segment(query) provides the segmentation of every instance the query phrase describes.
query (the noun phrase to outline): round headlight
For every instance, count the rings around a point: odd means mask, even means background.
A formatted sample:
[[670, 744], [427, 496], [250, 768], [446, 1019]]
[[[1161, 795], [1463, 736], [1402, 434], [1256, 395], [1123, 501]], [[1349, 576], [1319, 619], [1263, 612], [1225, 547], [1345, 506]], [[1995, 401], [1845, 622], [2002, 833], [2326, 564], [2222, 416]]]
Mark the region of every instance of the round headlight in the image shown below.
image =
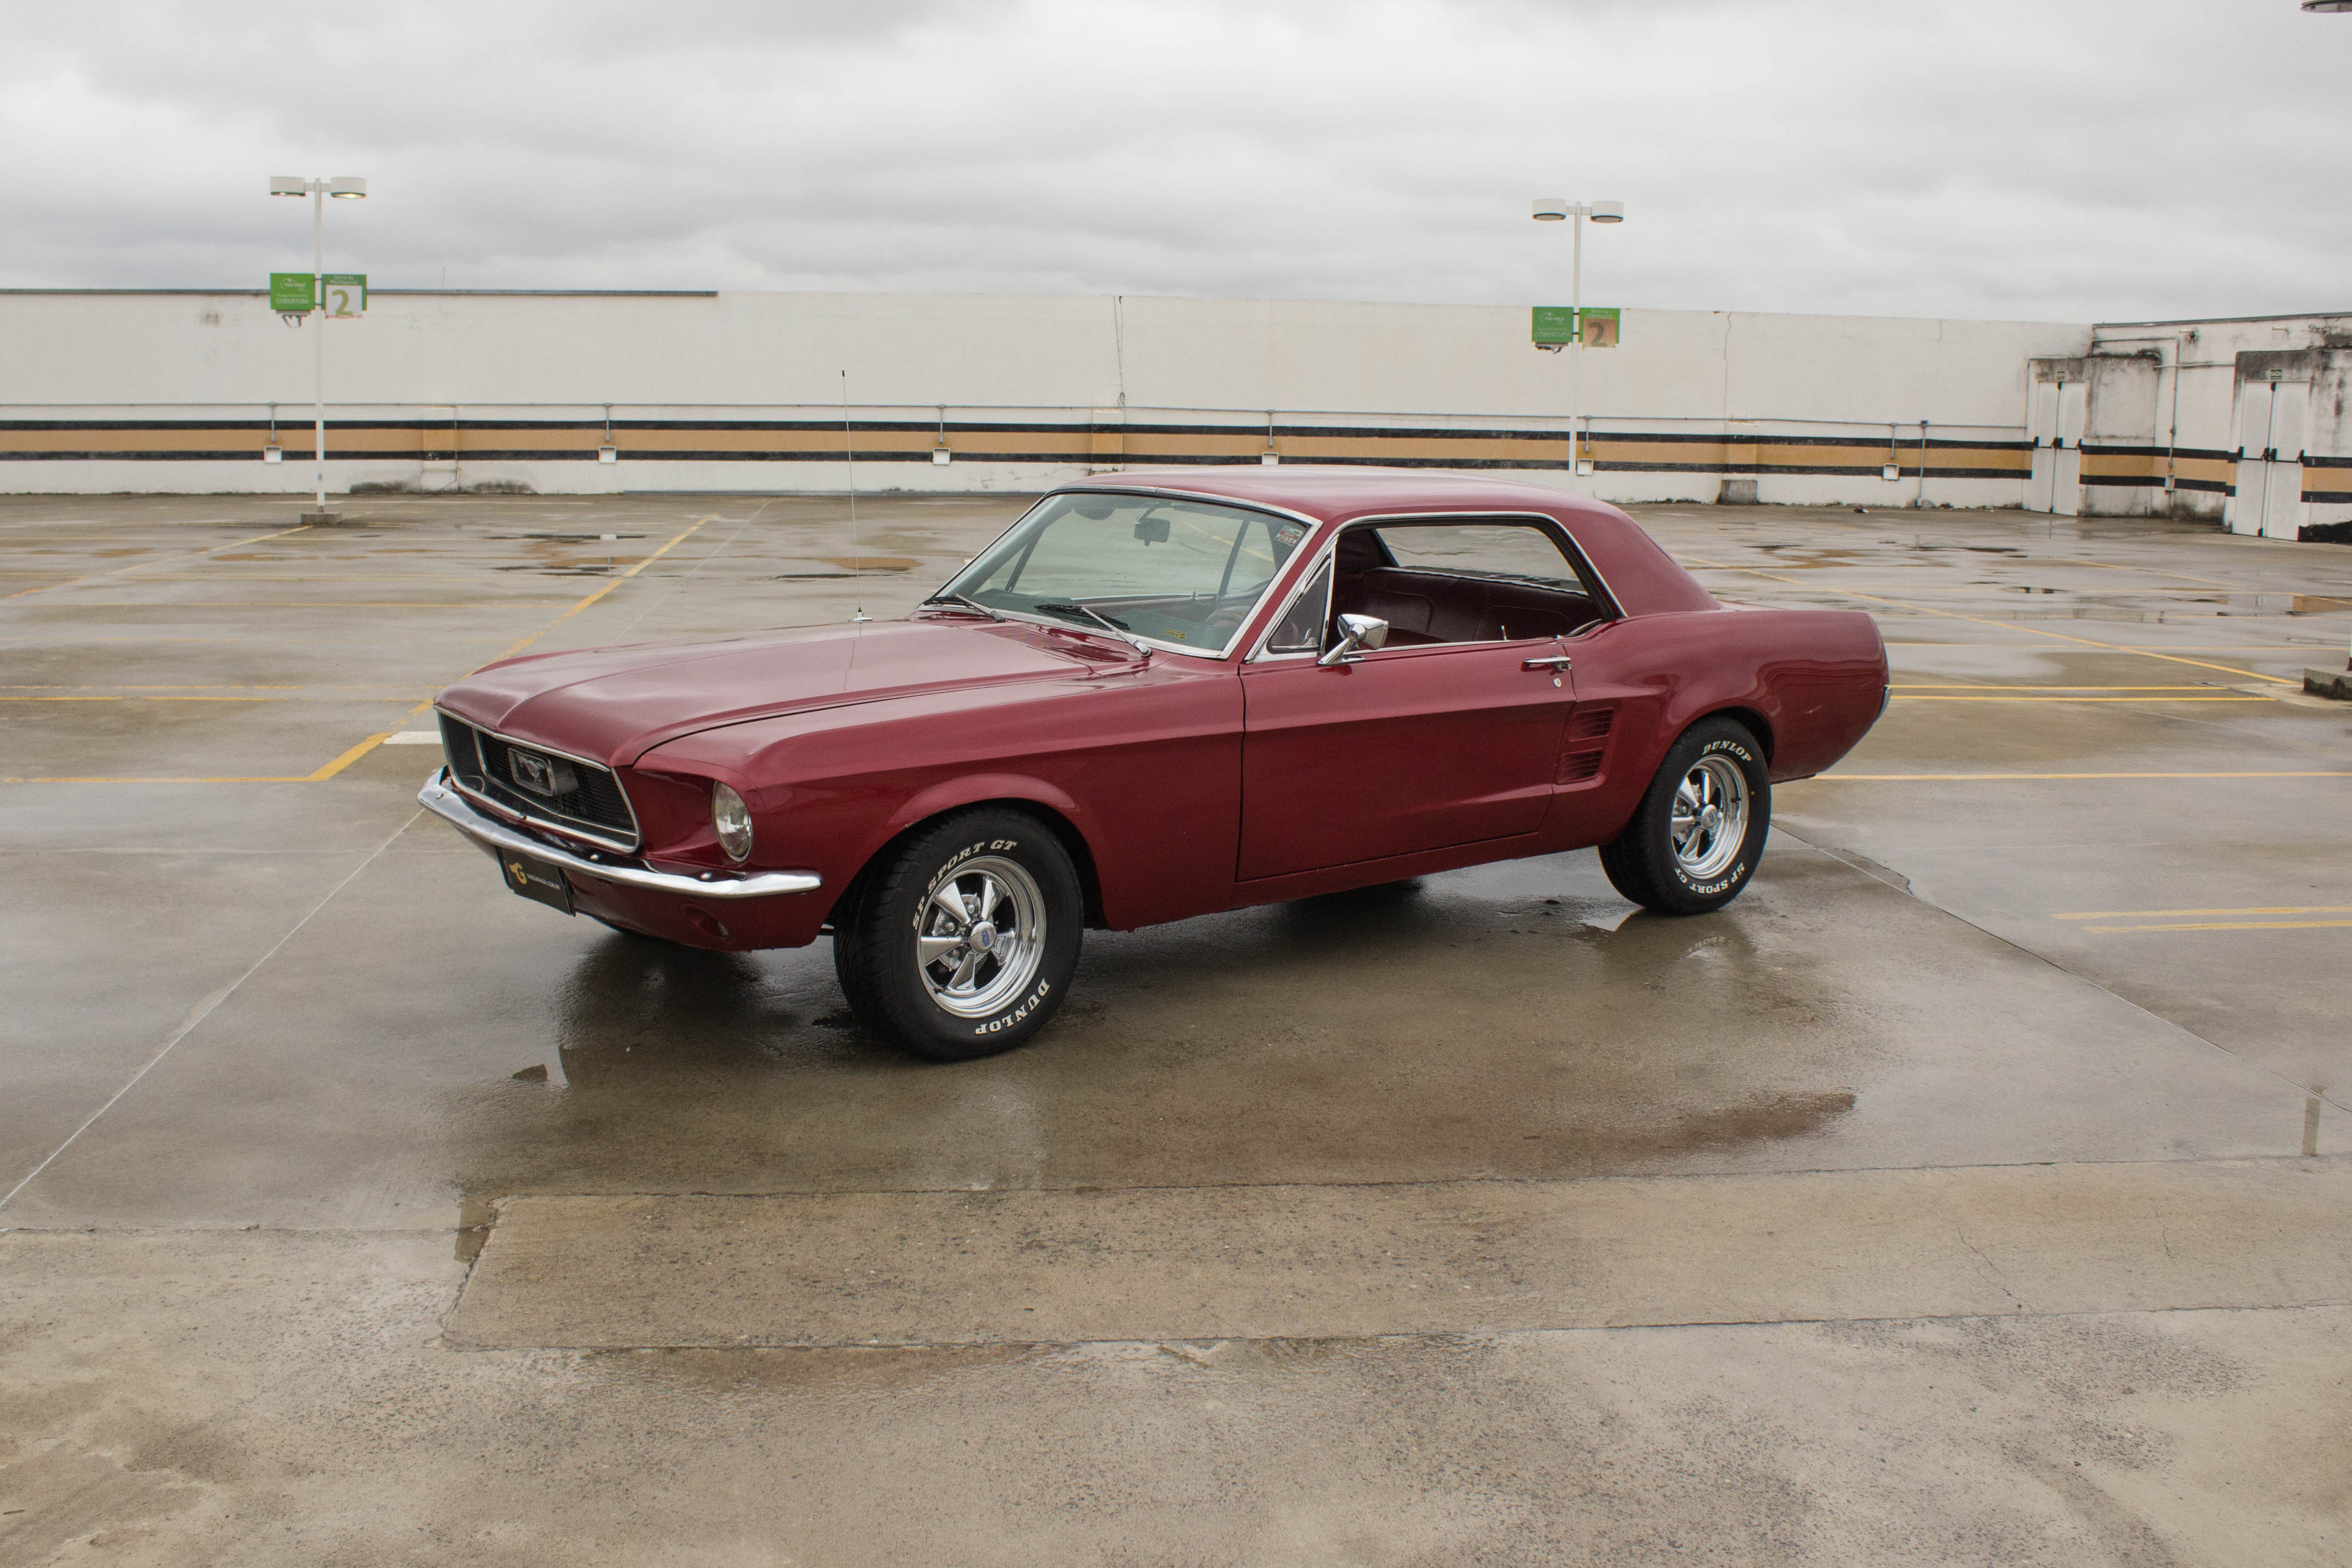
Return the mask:
[[730, 786], [719, 782], [715, 784], [712, 794], [711, 811], [714, 828], [721, 847], [731, 860], [740, 862], [748, 858], [752, 850], [753, 830], [751, 817], [743, 800]]

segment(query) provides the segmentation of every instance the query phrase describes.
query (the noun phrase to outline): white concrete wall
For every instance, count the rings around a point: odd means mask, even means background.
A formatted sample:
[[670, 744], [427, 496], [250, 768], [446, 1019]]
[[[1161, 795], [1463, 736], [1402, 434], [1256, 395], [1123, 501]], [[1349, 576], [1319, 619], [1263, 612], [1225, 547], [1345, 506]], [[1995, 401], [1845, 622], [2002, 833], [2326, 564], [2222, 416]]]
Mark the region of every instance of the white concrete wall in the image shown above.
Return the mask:
[[[2126, 397], [2116, 397], [2120, 386], [2093, 386], [2091, 417], [2101, 439], [2143, 443], [2203, 458], [2232, 452], [2237, 447], [2238, 357], [2241, 353], [2316, 351], [2304, 447], [2307, 453], [2335, 457], [2352, 454], [2352, 395], [2347, 395], [2343, 366], [2352, 344], [2352, 312], [2276, 318], [2215, 319], [2163, 322], [2101, 324], [2094, 330], [2094, 353], [2119, 354], [2150, 353], [2158, 360], [2158, 374]], [[2095, 510], [2164, 512], [2219, 521], [2229, 502], [2226, 491], [2182, 489], [2169, 496], [2153, 486], [2144, 489], [2109, 489]], [[2305, 523], [2326, 526], [2352, 521], [2352, 505], [2320, 503], [2306, 509]]]
[[[1232, 410], [1232, 423], [1331, 412], [1428, 424], [1532, 422], [1556, 429], [1570, 408], [1577, 356], [1532, 350], [1526, 309], [1248, 300], [855, 294], [528, 295], [377, 292], [363, 321], [327, 323], [327, 387], [332, 416], [436, 406], [479, 417], [594, 418], [608, 401], [639, 416], [691, 418], [758, 409], [765, 418], [811, 417], [849, 397], [862, 415], [949, 405], [951, 418], [1031, 408], [1082, 421], [1095, 410]], [[2085, 351], [2088, 325], [1629, 310], [1621, 348], [1586, 352], [1576, 402], [1601, 430], [1763, 429], [1832, 433], [1849, 422], [1916, 430], [1918, 419], [2014, 439], [2025, 400], [2025, 360]], [[247, 416], [274, 401], [287, 424], [307, 422], [317, 321], [289, 330], [257, 294], [0, 292], [0, 419]], [[468, 482], [501, 478], [541, 489], [843, 489], [848, 475], [838, 464], [621, 463], [467, 464]], [[285, 462], [0, 461], [0, 489], [305, 489], [296, 437]], [[898, 465], [861, 476], [861, 483], [940, 489], [1037, 488], [1074, 470], [1052, 465]], [[1617, 499], [1717, 498], [1715, 476], [1604, 472], [1587, 481], [1521, 471]], [[1844, 477], [1766, 475], [1760, 500], [1889, 502], [1888, 489]], [[1930, 504], [2015, 504], [2020, 487], [2006, 479], [1931, 479]], [[409, 462], [336, 462], [329, 483], [433, 481]]]

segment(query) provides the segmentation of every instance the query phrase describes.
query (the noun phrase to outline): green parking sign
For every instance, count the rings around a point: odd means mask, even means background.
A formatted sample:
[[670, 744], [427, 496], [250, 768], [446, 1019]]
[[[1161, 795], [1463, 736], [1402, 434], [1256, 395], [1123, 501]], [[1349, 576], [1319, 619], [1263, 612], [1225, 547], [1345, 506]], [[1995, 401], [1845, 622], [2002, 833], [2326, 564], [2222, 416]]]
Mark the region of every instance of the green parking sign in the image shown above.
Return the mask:
[[272, 310], [281, 314], [307, 313], [317, 306], [315, 274], [304, 272], [272, 272], [269, 276], [269, 291]]
[[1620, 341], [1621, 311], [1619, 308], [1584, 307], [1580, 315], [1571, 307], [1532, 307], [1531, 341], [1538, 345], [1561, 346], [1582, 342], [1586, 348], [1615, 347]]

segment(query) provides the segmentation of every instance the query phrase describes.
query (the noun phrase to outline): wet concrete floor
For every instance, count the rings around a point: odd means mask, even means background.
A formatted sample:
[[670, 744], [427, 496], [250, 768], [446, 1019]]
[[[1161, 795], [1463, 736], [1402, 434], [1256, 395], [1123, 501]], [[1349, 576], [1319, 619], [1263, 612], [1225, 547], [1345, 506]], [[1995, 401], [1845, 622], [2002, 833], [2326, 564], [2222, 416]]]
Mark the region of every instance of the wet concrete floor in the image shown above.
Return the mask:
[[478, 853], [414, 809], [430, 692], [499, 654], [901, 611], [1018, 511], [1017, 498], [906, 498], [822, 499], [355, 498], [350, 528], [300, 530], [288, 503], [243, 498], [0, 499], [0, 1561], [572, 1563], [2312, 1562], [2352, 1556], [2352, 1304], [2347, 1303], [2352, 1052], [2338, 1001], [2352, 920], [2352, 711], [2297, 693], [2352, 636], [2352, 548], [2241, 540], [2166, 521], [1657, 505], [1636, 514], [1723, 598], [1870, 609], [1891, 644], [1897, 691], [1887, 719], [1832, 775], [1778, 791], [1776, 836], [1749, 892], [1715, 917], [1659, 921], [1617, 900], [1588, 852], [1090, 941], [1069, 1009], [1026, 1051], [951, 1068], [908, 1062], [848, 1027], [824, 949], [737, 957], [668, 952], [506, 896]]

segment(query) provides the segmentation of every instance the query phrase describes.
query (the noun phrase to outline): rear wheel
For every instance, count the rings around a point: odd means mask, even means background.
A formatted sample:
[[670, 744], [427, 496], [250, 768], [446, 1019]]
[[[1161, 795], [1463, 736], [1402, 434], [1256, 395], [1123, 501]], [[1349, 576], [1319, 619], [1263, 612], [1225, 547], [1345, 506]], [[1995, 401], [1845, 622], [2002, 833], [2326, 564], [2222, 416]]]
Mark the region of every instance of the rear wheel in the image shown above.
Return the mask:
[[1662, 914], [1692, 915], [1717, 910], [1737, 897], [1751, 877], [1769, 829], [1769, 784], [1760, 745], [1744, 724], [1717, 717], [1696, 722], [1676, 741], [1622, 835], [1600, 850], [1602, 865], [1612, 885], [1628, 900]]
[[1012, 809], [989, 807], [956, 814], [919, 832], [865, 879], [834, 921], [835, 970], [855, 1016], [866, 1026], [933, 1060], [964, 1060], [1008, 1050], [1036, 1033], [1058, 1007], [1076, 966], [1084, 925], [1083, 900], [1076, 869], [1057, 837], [1035, 818]]

